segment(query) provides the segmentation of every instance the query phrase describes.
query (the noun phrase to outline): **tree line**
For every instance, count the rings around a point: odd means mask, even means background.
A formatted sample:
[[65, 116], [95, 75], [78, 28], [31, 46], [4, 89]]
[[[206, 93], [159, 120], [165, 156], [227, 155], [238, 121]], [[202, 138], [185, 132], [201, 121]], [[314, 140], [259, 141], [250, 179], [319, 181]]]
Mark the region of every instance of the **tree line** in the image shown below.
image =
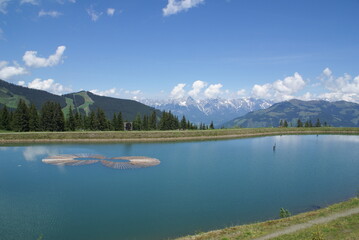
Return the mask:
[[[99, 108], [95, 111], [91, 111], [88, 115], [79, 113], [79, 111], [75, 110], [70, 106], [68, 112], [65, 116], [59, 103], [53, 102], [45, 102], [38, 112], [34, 104], [27, 105], [24, 100], [19, 100], [17, 107], [14, 111], [9, 110], [5, 105], [0, 111], [0, 129], [4, 130], [21, 132], [38, 131], [74, 131], [78, 130], [95, 131], [124, 131], [124, 123], [129, 121], [123, 119], [122, 112], [114, 113], [111, 119], [106, 118], [105, 112]], [[175, 130], [179, 129], [186, 130], [198, 130], [214, 129], [213, 122], [208, 126], [202, 123], [198, 126], [192, 123], [183, 116], [181, 120], [176, 116], [170, 112], [163, 111], [161, 116], [157, 116], [156, 110], [149, 115], [145, 115], [137, 114], [132, 124], [133, 130], [141, 130], [145, 131], [156, 130]]]
[[[322, 124], [319, 118], [318, 118], [314, 124], [313, 124], [311, 120], [308, 120], [304, 122], [299, 119], [297, 120], [296, 127], [320, 127], [324, 126], [324, 127], [328, 126], [327, 122], [324, 122], [324, 124]], [[289, 125], [287, 121], [281, 119], [279, 125], [279, 127], [289, 127]], [[289, 124], [291, 125], [290, 127], [292, 127], [292, 123]]]

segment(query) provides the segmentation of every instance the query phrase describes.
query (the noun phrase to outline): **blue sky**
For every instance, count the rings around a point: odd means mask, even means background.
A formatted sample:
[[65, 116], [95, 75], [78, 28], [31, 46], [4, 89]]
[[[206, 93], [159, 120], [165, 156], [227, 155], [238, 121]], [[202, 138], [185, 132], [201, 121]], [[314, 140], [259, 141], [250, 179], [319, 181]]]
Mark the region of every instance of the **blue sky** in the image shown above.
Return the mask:
[[249, 96], [279, 101], [293, 98], [343, 100], [359, 102], [359, 0], [340, 1], [304, 0], [299, 1], [277, 0], [122, 0], [114, 1], [72, 0], [0, 0], [0, 78], [7, 81], [60, 94], [82, 90], [90, 90], [99, 94], [123, 98], [178, 98], [190, 96], [197, 98], [213, 97], [234, 98]]

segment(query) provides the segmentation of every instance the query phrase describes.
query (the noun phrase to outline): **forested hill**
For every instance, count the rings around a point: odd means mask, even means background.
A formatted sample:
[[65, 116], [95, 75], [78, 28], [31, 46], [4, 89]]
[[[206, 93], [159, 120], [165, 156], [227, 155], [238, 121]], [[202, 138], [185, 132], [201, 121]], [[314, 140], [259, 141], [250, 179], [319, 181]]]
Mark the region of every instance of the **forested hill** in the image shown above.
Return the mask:
[[[68, 94], [61, 96], [50, 93], [45, 91], [28, 88], [6, 82], [7, 81], [0, 80], [0, 108], [5, 105], [10, 109], [15, 109], [20, 99], [23, 99], [28, 105], [32, 103], [40, 110], [44, 103], [50, 101], [59, 103], [62, 108], [64, 113], [67, 114], [71, 106], [73, 110], [77, 110], [83, 114], [88, 114], [98, 108], [102, 109], [104, 111], [107, 118], [112, 118], [114, 113], [122, 112], [123, 119], [131, 121], [135, 119], [135, 116], [139, 113], [142, 115], [150, 115], [155, 109], [141, 103], [131, 100], [120, 99], [96, 95], [90, 92], [83, 91], [75, 93]], [[158, 114], [156, 115], [160, 116], [160, 111], [156, 110]]]
[[281, 121], [286, 121], [289, 126], [297, 126], [298, 119], [304, 123], [308, 121], [312, 122], [313, 124], [319, 119], [322, 124], [326, 123], [328, 125], [336, 127], [359, 127], [359, 104], [343, 101], [332, 102], [324, 101], [304, 101], [293, 99], [293, 100], [277, 103], [267, 109], [251, 112], [242, 117], [234, 119], [223, 126], [228, 127], [278, 127]]
[[[69, 105], [72, 105], [73, 109], [78, 109], [82, 113], [88, 114], [89, 112], [94, 111], [98, 108], [102, 109], [105, 113], [107, 118], [112, 118], [113, 114], [116, 113], [121, 112], [124, 119], [132, 120], [135, 119], [137, 113], [140, 113], [142, 115], [151, 115], [152, 111], [155, 109], [146, 105], [133, 100], [120, 99], [116, 98], [109, 97], [96, 95], [90, 92], [84, 91], [73, 93], [64, 95]], [[157, 110], [157, 115], [160, 116], [161, 112]]]
[[46, 101], [51, 101], [59, 103], [61, 107], [66, 107], [66, 101], [64, 97], [60, 96], [41, 90], [33, 89], [21, 86], [6, 82], [7, 81], [0, 80], [0, 107], [6, 105], [9, 109], [14, 109], [18, 106], [19, 99], [23, 99], [27, 104], [33, 103], [39, 110]]

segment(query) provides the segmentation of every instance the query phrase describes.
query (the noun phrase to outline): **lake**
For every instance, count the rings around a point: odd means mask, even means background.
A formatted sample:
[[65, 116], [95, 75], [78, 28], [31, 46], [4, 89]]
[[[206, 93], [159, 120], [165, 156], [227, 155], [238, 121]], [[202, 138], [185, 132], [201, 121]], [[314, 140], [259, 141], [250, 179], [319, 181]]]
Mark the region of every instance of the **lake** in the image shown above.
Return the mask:
[[[276, 218], [278, 217], [280, 208], [285, 208], [294, 214], [324, 206], [347, 199], [356, 195], [359, 188], [359, 136], [325, 135], [304, 135], [300, 136], [280, 136], [214, 141], [169, 143], [117, 144], [56, 144], [5, 146], [0, 146], [0, 235], [2, 240], [11, 240], [48, 239], [55, 240], [74, 239], [79, 240], [166, 239], [229, 226]], [[110, 169], [99, 164], [79, 166], [56, 166], [44, 164], [41, 159], [58, 154], [99, 154], [107, 157], [132, 156], [146, 156], [159, 159], [161, 163], [155, 167], [125, 170]], [[276, 150], [272, 151], [275, 143]]]

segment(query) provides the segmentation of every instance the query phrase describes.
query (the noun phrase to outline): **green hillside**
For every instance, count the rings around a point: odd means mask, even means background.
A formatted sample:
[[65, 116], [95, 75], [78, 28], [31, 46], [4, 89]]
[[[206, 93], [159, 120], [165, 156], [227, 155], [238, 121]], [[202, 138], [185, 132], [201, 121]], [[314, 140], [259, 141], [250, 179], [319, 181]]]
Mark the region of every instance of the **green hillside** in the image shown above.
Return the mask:
[[293, 100], [277, 103], [267, 109], [251, 112], [242, 117], [237, 118], [225, 124], [224, 127], [246, 127], [250, 128], [263, 127], [278, 127], [281, 120], [286, 120], [289, 125], [296, 126], [298, 118], [303, 122], [311, 120], [314, 124], [318, 118], [323, 125], [325, 121], [328, 125], [338, 127], [359, 127], [359, 104], [342, 101], [335, 102], [321, 101], [304, 101], [293, 99]]
[[49, 101], [58, 102], [62, 107], [66, 107], [66, 103], [65, 99], [61, 96], [55, 95], [45, 91], [33, 89], [12, 84], [2, 80], [0, 80], [0, 107], [5, 105], [8, 107], [13, 109], [17, 107], [19, 99], [23, 99], [27, 103], [33, 103], [39, 110], [45, 101]]
[[[71, 102], [74, 106], [74, 108], [78, 109], [81, 113], [86, 114], [99, 108], [104, 110], [107, 118], [112, 118], [113, 114], [121, 111], [124, 119], [133, 120], [137, 114], [137, 113], [141, 113], [141, 115], [150, 115], [154, 109], [154, 108], [148, 106], [133, 100], [121, 99], [103, 96], [96, 95], [90, 92], [83, 91], [74, 93], [64, 95], [65, 98], [73, 101]], [[158, 110], [158, 116], [160, 113]]]
[[[28, 104], [33, 103], [39, 110], [45, 102], [50, 101], [59, 103], [66, 116], [71, 106], [73, 110], [78, 110], [80, 113], [88, 115], [91, 111], [95, 111], [97, 108], [101, 108], [105, 113], [107, 118], [111, 119], [114, 113], [122, 112], [123, 119], [132, 121], [139, 112], [142, 115], [150, 115], [155, 109], [141, 103], [131, 100], [120, 99], [96, 95], [90, 92], [83, 91], [75, 93], [68, 94], [61, 96], [50, 93], [45, 91], [33, 89], [12, 84], [2, 80], [0, 80], [0, 108], [5, 105], [11, 109], [15, 109], [20, 99], [22, 99]], [[160, 111], [156, 110], [159, 117], [160, 115]]]

